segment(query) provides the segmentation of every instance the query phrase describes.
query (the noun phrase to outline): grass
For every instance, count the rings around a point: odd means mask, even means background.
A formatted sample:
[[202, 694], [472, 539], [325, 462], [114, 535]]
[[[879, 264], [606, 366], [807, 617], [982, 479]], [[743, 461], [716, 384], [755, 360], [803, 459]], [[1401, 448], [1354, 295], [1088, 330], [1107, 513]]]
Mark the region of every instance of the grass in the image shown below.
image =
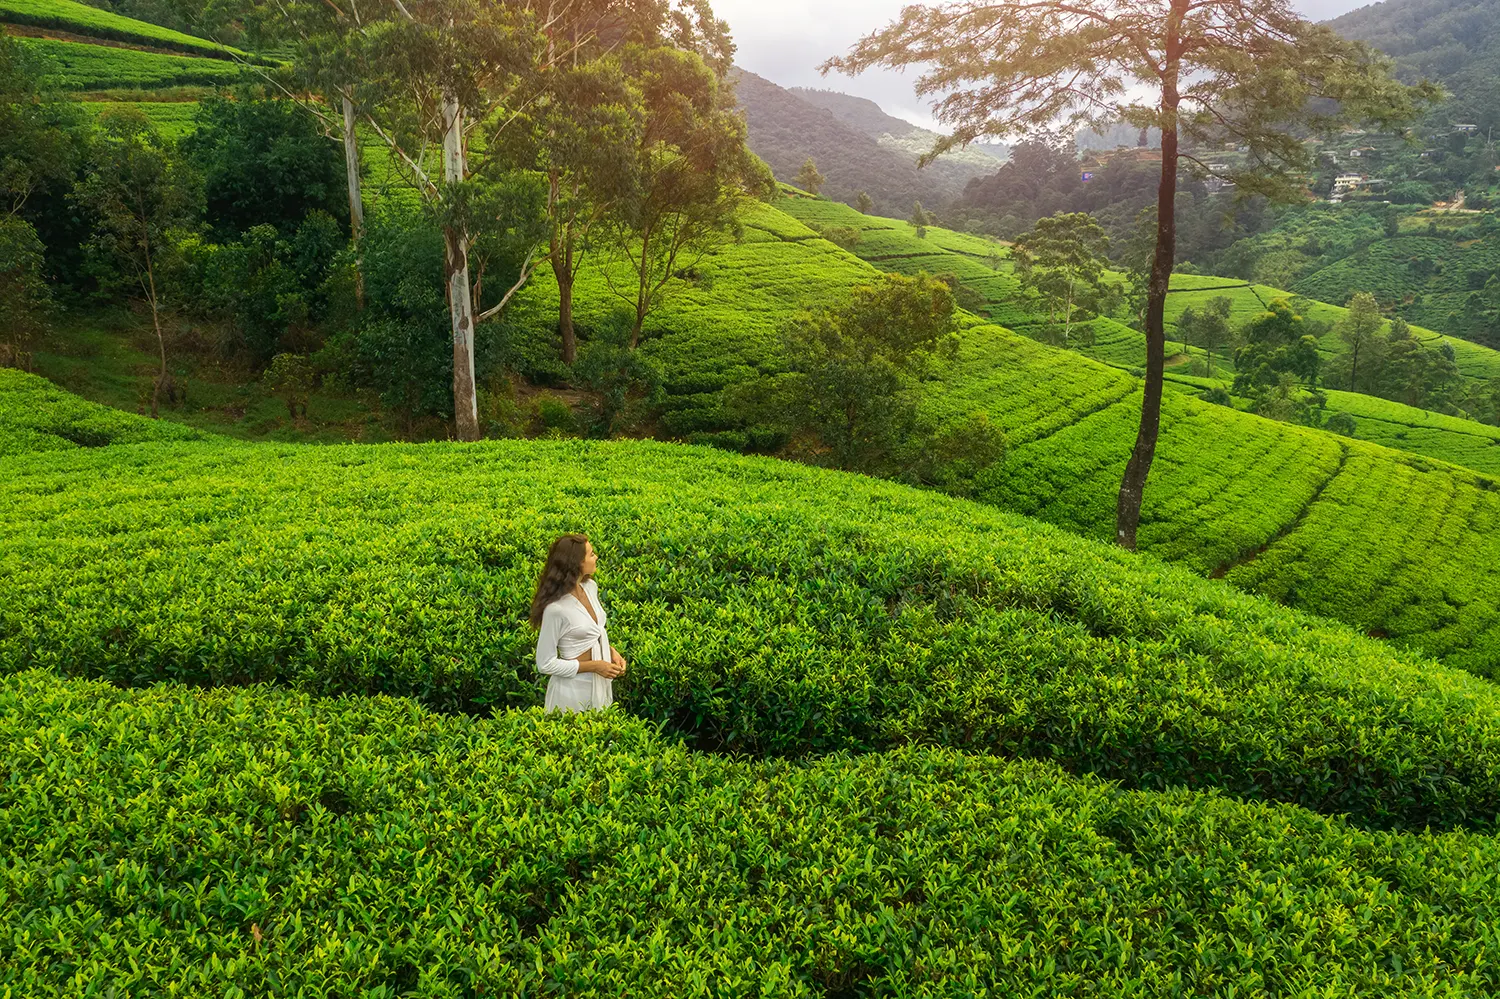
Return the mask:
[[243, 71], [237, 64], [219, 59], [171, 55], [52, 39], [23, 38], [21, 42], [53, 64], [52, 80], [61, 89], [75, 91], [94, 91], [110, 88], [158, 89], [193, 84], [228, 84], [238, 79]]
[[84, 107], [97, 114], [109, 110], [137, 110], [146, 116], [158, 133], [165, 138], [175, 140], [183, 137], [193, 131], [198, 105], [196, 101], [89, 101], [84, 103]]
[[102, 39], [143, 44], [154, 47], [167, 48], [218, 59], [251, 58], [248, 54], [227, 46], [153, 24], [123, 16], [72, 0], [0, 0], [0, 22], [66, 31], [72, 34]]

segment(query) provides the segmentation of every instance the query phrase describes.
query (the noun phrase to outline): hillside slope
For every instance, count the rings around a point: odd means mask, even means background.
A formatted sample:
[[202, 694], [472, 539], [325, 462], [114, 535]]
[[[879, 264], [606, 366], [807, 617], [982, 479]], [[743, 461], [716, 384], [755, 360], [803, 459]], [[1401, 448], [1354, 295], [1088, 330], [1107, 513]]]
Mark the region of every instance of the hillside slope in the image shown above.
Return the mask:
[[[1169, 392], [1157, 467], [1146, 492], [1140, 536], [1143, 548], [1205, 574], [1421, 647], [1484, 674], [1500, 665], [1500, 497], [1487, 477], [1424, 458], [1212, 406]], [[1135, 432], [1139, 389], [1129, 372], [1036, 343], [996, 325], [978, 323], [967, 330], [961, 356], [930, 393], [933, 415], [985, 410], [1007, 429], [1013, 447], [1002, 472], [983, 494], [992, 501], [1099, 539], [1111, 538], [1117, 482]], [[756, 443], [723, 409], [720, 393], [725, 386], [778, 368], [778, 328], [798, 308], [836, 303], [877, 271], [778, 210], [763, 207], [747, 220], [745, 239], [709, 256], [649, 325], [645, 352], [661, 369], [667, 399], [662, 431], [675, 436], [742, 447]], [[552, 338], [556, 288], [543, 278], [531, 288], [511, 323], [536, 338]], [[577, 288], [579, 322], [598, 328], [611, 322], [615, 302], [598, 272], [585, 272]], [[943, 233], [938, 239], [989, 245], [977, 238]], [[1010, 279], [975, 257], [972, 262], [1001, 281]], [[908, 263], [893, 239], [891, 263]]]
[[828, 111], [755, 74], [737, 69], [734, 74], [735, 93], [747, 119], [749, 147], [768, 163], [780, 181], [791, 183], [808, 156], [814, 159], [825, 178], [824, 193], [836, 200], [853, 203], [862, 190], [871, 196], [878, 211], [888, 214], [909, 214], [915, 199], [934, 207], [957, 196], [975, 171], [961, 166], [939, 170], [916, 168], [917, 152], [882, 146], [878, 139], [846, 123]]
[[[504, 441], [469, 445], [264, 445], [208, 440], [134, 443], [6, 456], [0, 478], [0, 592], [0, 672], [36, 668], [136, 685], [174, 679], [202, 686], [271, 681], [323, 694], [404, 694], [443, 709], [476, 712], [538, 704], [526, 610], [541, 555], [558, 532], [583, 529], [596, 539], [616, 640], [633, 664], [616, 693], [620, 704], [702, 748], [775, 755], [880, 750], [912, 743], [1043, 759], [1145, 788], [1208, 787], [1350, 815], [1367, 827], [1493, 828], [1500, 805], [1500, 687], [1221, 584], [981, 504], [853, 475], [657, 442]], [[0, 372], [0, 408], [35, 410], [39, 380]]]

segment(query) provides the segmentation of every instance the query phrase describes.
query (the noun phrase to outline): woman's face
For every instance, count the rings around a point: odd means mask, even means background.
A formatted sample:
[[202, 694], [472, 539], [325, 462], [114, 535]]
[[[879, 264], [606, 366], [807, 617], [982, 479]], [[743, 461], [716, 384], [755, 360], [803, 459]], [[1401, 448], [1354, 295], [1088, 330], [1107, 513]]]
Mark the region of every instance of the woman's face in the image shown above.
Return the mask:
[[595, 571], [597, 563], [597, 557], [590, 541], [585, 543], [585, 551], [581, 566], [582, 576], [587, 577], [593, 575]]

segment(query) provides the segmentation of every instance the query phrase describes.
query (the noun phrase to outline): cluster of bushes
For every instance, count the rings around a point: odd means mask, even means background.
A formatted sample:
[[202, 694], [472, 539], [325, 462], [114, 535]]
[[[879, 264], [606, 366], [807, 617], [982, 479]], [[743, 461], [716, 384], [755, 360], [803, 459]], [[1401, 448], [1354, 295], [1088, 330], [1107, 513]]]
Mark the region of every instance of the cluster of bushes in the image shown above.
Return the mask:
[[323, 693], [400, 693], [445, 710], [476, 712], [539, 702], [525, 610], [546, 544], [562, 530], [589, 529], [602, 555], [601, 581], [620, 623], [614, 637], [636, 665], [618, 695], [627, 708], [709, 748], [779, 755], [924, 743], [1050, 759], [1140, 786], [1203, 785], [1355, 815], [1368, 825], [1492, 826], [1500, 796], [1500, 733], [1491, 686], [1234, 591], [996, 511], [897, 486], [774, 462], [653, 443], [497, 444], [259, 449], [213, 443], [11, 459], [0, 571], [0, 662], [134, 684], [173, 679], [208, 685], [276, 681]]
[[407, 702], [383, 699], [318, 700], [266, 690], [204, 691], [170, 685], [136, 693], [34, 673], [0, 681], [0, 759], [11, 778], [1, 787], [0, 982], [31, 997], [152, 992], [406, 996], [523, 995], [756, 996], [1038, 994], [1096, 997], [1251, 994], [1475, 997], [1495, 993], [1500, 856], [1489, 836], [1372, 833], [1295, 808], [1240, 803], [1202, 792], [1130, 793], [1049, 766], [916, 748], [874, 756], [746, 763], [691, 752], [616, 714], [575, 719], [520, 713], [484, 721], [433, 716]]

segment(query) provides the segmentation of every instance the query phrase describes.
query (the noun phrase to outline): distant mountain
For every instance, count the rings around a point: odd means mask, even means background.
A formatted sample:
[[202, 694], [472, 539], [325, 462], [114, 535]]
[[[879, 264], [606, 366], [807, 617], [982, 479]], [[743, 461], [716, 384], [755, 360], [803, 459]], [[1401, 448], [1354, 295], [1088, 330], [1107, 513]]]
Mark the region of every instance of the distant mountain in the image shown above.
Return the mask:
[[1404, 79], [1426, 78], [1442, 83], [1454, 96], [1438, 110], [1438, 115], [1451, 121], [1478, 124], [1481, 131], [1500, 126], [1500, 0], [1389, 0], [1358, 9], [1327, 23], [1345, 37], [1366, 41], [1394, 58]]
[[735, 69], [734, 76], [737, 97], [746, 114], [751, 148], [769, 164], [779, 180], [792, 184], [805, 159], [812, 156], [825, 178], [824, 195], [851, 204], [862, 190], [872, 197], [876, 212], [905, 218], [916, 199], [933, 208], [959, 197], [969, 180], [993, 173], [1002, 161], [976, 147], [952, 154], [918, 171], [916, 158], [934, 142], [937, 134], [885, 114], [874, 102], [826, 91], [791, 91], [748, 71]]

